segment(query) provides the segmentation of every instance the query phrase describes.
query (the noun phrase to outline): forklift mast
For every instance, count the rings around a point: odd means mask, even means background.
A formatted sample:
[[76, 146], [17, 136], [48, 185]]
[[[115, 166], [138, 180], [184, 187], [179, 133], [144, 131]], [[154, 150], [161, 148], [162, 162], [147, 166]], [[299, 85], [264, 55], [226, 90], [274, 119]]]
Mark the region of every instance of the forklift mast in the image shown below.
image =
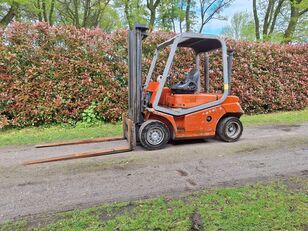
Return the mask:
[[[134, 127], [137, 128], [143, 121], [142, 110], [143, 112], [143, 96], [142, 73], [142, 40], [147, 37], [147, 33], [148, 27], [144, 26], [146, 25], [136, 23], [133, 30], [129, 30], [128, 49], [128, 71], [129, 75], [128, 80], [128, 118], [132, 120]], [[135, 134], [138, 134], [137, 131], [134, 131]]]

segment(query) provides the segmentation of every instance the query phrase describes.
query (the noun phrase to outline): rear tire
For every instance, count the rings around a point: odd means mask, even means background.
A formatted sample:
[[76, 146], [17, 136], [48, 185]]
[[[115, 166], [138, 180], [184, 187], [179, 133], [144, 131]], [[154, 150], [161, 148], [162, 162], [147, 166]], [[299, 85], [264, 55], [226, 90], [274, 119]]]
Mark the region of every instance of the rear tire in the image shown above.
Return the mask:
[[170, 133], [168, 127], [163, 123], [157, 120], [148, 120], [142, 124], [139, 130], [139, 140], [142, 146], [145, 148], [149, 150], [155, 150], [163, 148], [168, 142], [170, 138]]
[[237, 141], [241, 137], [243, 130], [243, 126], [239, 118], [235, 117], [227, 117], [220, 120], [217, 126], [216, 132], [218, 137], [222, 140], [226, 142], [233, 142]]

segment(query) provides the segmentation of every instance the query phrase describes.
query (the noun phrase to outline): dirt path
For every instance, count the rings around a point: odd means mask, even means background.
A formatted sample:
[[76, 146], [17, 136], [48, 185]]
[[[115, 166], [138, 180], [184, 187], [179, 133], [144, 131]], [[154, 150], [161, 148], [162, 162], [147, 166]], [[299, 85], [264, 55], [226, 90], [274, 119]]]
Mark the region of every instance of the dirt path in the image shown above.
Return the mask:
[[13, 147], [0, 149], [0, 222], [20, 216], [67, 210], [89, 206], [104, 202], [142, 198], [160, 195], [176, 195], [182, 192], [214, 186], [239, 184], [247, 182], [283, 176], [298, 175], [308, 175], [308, 124], [246, 128], [241, 141], [234, 143], [225, 143], [214, 140], [199, 141], [170, 144], [165, 150], [147, 152], [139, 148], [134, 152], [109, 156], [28, 166], [20, 165], [23, 160], [66, 154], [76, 151], [103, 148], [110, 146], [121, 145], [121, 141], [105, 144], [80, 145], [73, 147], [38, 149], [31, 147]]

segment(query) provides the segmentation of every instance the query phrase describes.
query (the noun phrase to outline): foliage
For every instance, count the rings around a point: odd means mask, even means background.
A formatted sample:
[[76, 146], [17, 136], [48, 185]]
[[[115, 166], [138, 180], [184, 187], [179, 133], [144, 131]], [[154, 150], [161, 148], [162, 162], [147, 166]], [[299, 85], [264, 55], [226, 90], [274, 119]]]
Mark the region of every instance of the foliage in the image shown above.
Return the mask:
[[34, 21], [46, 22], [50, 25], [73, 25], [78, 28], [82, 27], [91, 28], [99, 27], [108, 32], [109, 31], [114, 30], [122, 26], [120, 15], [111, 3], [111, 0], [73, 0], [75, 1], [67, 0], [0, 0], [0, 25], [5, 27], [6, 26], [13, 21], [33, 22]]
[[97, 106], [97, 104], [94, 100], [89, 107], [83, 111], [81, 115], [82, 117], [82, 121], [87, 124], [93, 124], [97, 122], [98, 122], [98, 118], [97, 113], [95, 110]]
[[307, 0], [253, 0], [253, 8], [255, 31], [256, 39], [266, 41], [275, 41], [285, 43], [289, 43], [292, 41], [303, 41], [307, 40], [307, 29], [305, 26], [307, 19], [307, 10], [308, 12]]
[[135, 22], [146, 24], [152, 30], [155, 28], [177, 31], [202, 31], [205, 25], [212, 19], [222, 19], [221, 13], [225, 8], [231, 4], [234, 0], [216, 0], [212, 1], [206, 0], [120, 0], [59, 0], [0, 0], [0, 26], [5, 27], [14, 21], [27, 22], [45, 22], [51, 25], [72, 25], [78, 28], [92, 28], [99, 27], [105, 31], [109, 32], [122, 27], [128, 27], [132, 29]]
[[[98, 29], [77, 29], [71, 26], [51, 27], [44, 23], [31, 24], [15, 23], [5, 30], [0, 31], [0, 116], [1, 126], [10, 125], [23, 127], [24, 126], [57, 123], [65, 123], [82, 120], [82, 114], [94, 100], [97, 104], [94, 111], [98, 119], [115, 122], [121, 118], [121, 114], [127, 110], [127, 80], [128, 76], [127, 57], [127, 31], [120, 30], [110, 34], [105, 33]], [[308, 45], [278, 45], [268, 43], [238, 42], [230, 40], [227, 45], [236, 51], [234, 56], [232, 93], [240, 97], [244, 111], [248, 113], [264, 113], [283, 110], [298, 110], [307, 106], [308, 78], [307, 61]], [[143, 75], [147, 71], [156, 45], [173, 36], [174, 33], [154, 32], [144, 41]], [[210, 58], [211, 64], [211, 71], [210, 75], [212, 92], [221, 92], [222, 83], [221, 56], [217, 53], [213, 53]], [[177, 73], [181, 73], [194, 62], [187, 50], [182, 49], [177, 53], [171, 73], [175, 78]], [[166, 48], [160, 56], [155, 75], [161, 74], [168, 52]]]
[[223, 34], [228, 37], [232, 38], [236, 40], [242, 40], [253, 41], [255, 40], [254, 27], [254, 22], [252, 16], [246, 11], [242, 11], [234, 14], [231, 19], [230, 25], [229, 25], [223, 29]]
[[[20, 0], [0, 0], [0, 27], [5, 27], [14, 21], [23, 22], [45, 22], [51, 25], [72, 25], [78, 28], [96, 28], [98, 27], [107, 32], [111, 32], [123, 27], [132, 29], [136, 22], [146, 24], [151, 30], [161, 30], [178, 32], [189, 31], [202, 32], [206, 31], [206, 27], [213, 19], [218, 20], [226, 20], [227, 16], [224, 12], [226, 8], [233, 6], [235, 0], [112, 0]], [[297, 42], [307, 42], [307, 28], [308, 7], [307, 0], [252, 0], [252, 7], [254, 20], [246, 20], [246, 24], [241, 31], [243, 35], [241, 39], [248, 40], [258, 40], [284, 43]], [[224, 29], [228, 35], [238, 39], [238, 28], [234, 28], [235, 25], [239, 25], [239, 12], [234, 15], [230, 26]]]
[[[286, 30], [284, 32], [284, 38], [283, 42], [287, 43], [291, 42], [294, 38], [296, 31], [300, 23], [298, 22], [300, 22], [305, 25], [306, 24], [308, 8], [307, 0], [289, 0], [290, 8], [290, 16]], [[305, 28], [304, 31], [307, 32], [307, 28]], [[306, 35], [306, 41], [307, 39], [307, 33]]]
[[102, 16], [101, 15], [100, 28], [103, 28], [103, 30], [110, 33], [114, 30], [123, 27], [119, 14], [118, 14], [116, 9], [109, 5], [107, 5]]
[[21, 230], [28, 229], [53, 231], [51, 230], [182, 230], [262, 230], [303, 230], [307, 225], [308, 214], [307, 207], [307, 196], [306, 192], [308, 184], [307, 179], [303, 178], [289, 178], [289, 179], [263, 184], [259, 183], [238, 187], [234, 187], [211, 189], [188, 195], [175, 199], [162, 197], [158, 198], [129, 202], [114, 203], [81, 210], [75, 210], [64, 213], [60, 213], [54, 216], [54, 220], [49, 219], [48, 223], [37, 227], [34, 222], [28, 221], [18, 222], [22, 225], [15, 225], [15, 222], [5, 223], [0, 227], [3, 231], [10, 230]]
[[144, 23], [146, 23], [145, 14], [145, 6], [142, 0], [115, 0], [115, 6], [119, 9], [121, 9], [124, 13], [125, 17], [123, 20], [126, 24], [131, 30], [133, 27], [135, 22]]
[[74, 25], [79, 28], [82, 27], [91, 28], [96, 27], [100, 24], [101, 18], [104, 12], [110, 1], [111, 0], [73, 0], [75, 1], [67, 0], [63, 0], [61, 1], [57, 1], [58, 5], [60, 20], [66, 24]]
[[183, 0], [165, 0], [159, 6], [158, 26], [161, 30], [168, 31], [177, 31], [177, 27], [178, 27], [180, 32], [182, 32], [183, 28], [183, 24], [185, 19], [185, 11], [184, 9], [185, 5], [185, 1]]

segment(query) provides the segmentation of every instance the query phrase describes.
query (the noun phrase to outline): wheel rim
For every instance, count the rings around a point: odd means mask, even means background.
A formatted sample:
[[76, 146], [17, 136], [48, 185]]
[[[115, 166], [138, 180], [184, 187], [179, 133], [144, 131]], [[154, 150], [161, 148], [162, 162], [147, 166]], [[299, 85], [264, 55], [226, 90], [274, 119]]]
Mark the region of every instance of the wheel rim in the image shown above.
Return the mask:
[[239, 123], [234, 121], [235, 122], [231, 122], [227, 125], [226, 129], [226, 133], [228, 137], [233, 138], [233, 139], [238, 137], [241, 131], [241, 127]]
[[154, 129], [149, 130], [147, 134], [147, 139], [148, 143], [155, 146], [155, 145], [159, 145], [164, 139], [164, 133], [161, 129], [157, 128], [152, 128]]

